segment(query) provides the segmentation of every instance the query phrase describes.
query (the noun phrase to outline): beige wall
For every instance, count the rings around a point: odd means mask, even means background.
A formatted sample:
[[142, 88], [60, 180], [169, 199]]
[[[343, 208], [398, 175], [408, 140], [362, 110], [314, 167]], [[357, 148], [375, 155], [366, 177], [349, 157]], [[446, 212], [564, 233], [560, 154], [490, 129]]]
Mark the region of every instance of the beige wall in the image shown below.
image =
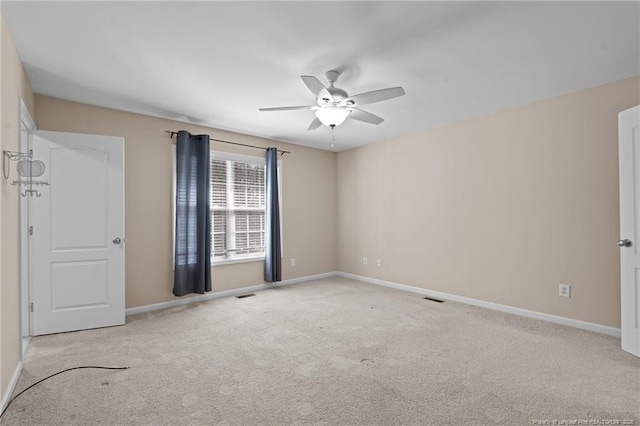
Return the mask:
[[[288, 279], [335, 271], [337, 267], [337, 236], [336, 153], [270, 141], [269, 140], [109, 109], [102, 108], [40, 96], [36, 96], [36, 117], [39, 130], [46, 130], [119, 136], [125, 137], [125, 173], [126, 281], [126, 306], [134, 307], [177, 299], [172, 295], [172, 207], [171, 192], [172, 178], [171, 141], [164, 131], [185, 129], [195, 134], [206, 133], [215, 138], [262, 146], [276, 146], [293, 152], [282, 158], [283, 189], [282, 201], [284, 258], [283, 263], [283, 278]], [[263, 283], [263, 261], [213, 267], [213, 292]], [[263, 151], [212, 142], [213, 149], [259, 156], [264, 155]], [[296, 258], [296, 267], [290, 267], [289, 258]]]
[[[619, 252], [615, 243], [619, 236], [617, 132], [617, 113], [640, 102], [640, 79], [633, 78], [446, 126], [400, 139], [339, 153], [338, 158], [338, 176], [339, 270], [409, 285], [615, 327], [620, 327]], [[558, 297], [558, 283], [572, 284], [572, 294], [570, 299]], [[362, 264], [363, 255], [369, 258], [368, 267]], [[383, 261], [380, 268], [374, 263], [379, 257]]]
[[[15, 175], [6, 180], [2, 179], [0, 200], [1, 212], [0, 229], [1, 237], [0, 308], [0, 388], [0, 392], [5, 392], [8, 383], [18, 364], [20, 355], [19, 282], [19, 226], [18, 217], [19, 195], [18, 188], [8, 184]], [[34, 111], [34, 96], [18, 55], [11, 35], [3, 17], [0, 17], [1, 25], [1, 105], [1, 140], [2, 150], [19, 151], [19, 97], [23, 98], [29, 110]]]

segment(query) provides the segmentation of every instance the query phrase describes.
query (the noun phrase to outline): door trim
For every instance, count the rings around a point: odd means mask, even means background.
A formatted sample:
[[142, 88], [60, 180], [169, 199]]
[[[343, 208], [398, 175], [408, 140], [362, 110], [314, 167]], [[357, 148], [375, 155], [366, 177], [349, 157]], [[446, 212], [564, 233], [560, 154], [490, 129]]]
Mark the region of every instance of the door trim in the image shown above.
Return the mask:
[[[28, 237], [29, 215], [29, 197], [21, 197], [18, 189], [19, 205], [19, 230], [20, 258], [20, 339], [31, 336], [31, 317], [28, 306], [31, 301], [31, 292], [29, 278], [29, 244]], [[20, 152], [27, 152], [30, 148], [30, 132], [37, 129], [35, 122], [22, 97], [18, 99], [19, 123], [19, 148]], [[21, 343], [20, 360], [23, 360], [23, 355], [26, 350], [26, 345]], [[23, 129], [27, 129], [27, 141], [23, 136]]]

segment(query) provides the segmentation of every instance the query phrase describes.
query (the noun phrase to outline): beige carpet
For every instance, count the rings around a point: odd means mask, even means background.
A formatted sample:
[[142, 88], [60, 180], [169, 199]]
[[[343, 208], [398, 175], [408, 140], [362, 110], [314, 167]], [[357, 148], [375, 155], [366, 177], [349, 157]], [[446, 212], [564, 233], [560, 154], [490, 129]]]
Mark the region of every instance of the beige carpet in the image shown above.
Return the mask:
[[83, 365], [132, 366], [127, 371], [77, 370], [54, 377], [17, 398], [3, 418], [3, 424], [142, 424], [146, 425], [231, 424], [361, 424], [365, 425], [422, 424], [549, 424], [553, 421], [631, 421], [640, 426], [640, 359], [621, 351], [619, 339], [451, 302], [440, 304], [425, 300], [421, 296], [339, 278], [333, 278], [263, 291], [247, 299], [228, 298], [130, 317], [125, 326], [33, 338], [16, 392], [45, 376], [65, 368]]

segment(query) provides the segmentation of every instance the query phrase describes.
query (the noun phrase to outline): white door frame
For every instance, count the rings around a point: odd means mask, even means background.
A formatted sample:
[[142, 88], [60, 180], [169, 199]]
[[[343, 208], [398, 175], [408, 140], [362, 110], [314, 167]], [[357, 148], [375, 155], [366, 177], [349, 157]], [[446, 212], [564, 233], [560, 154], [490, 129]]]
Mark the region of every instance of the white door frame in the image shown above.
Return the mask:
[[[28, 238], [29, 216], [29, 197], [20, 197], [20, 186], [18, 190], [20, 200], [19, 205], [19, 232], [20, 254], [20, 334], [21, 340], [31, 335], [31, 317], [29, 307], [31, 301], [30, 294], [29, 267], [29, 243]], [[36, 129], [36, 125], [23, 99], [19, 97], [19, 151], [26, 153], [30, 150], [30, 132]], [[20, 356], [21, 361], [23, 354], [26, 349], [26, 345], [22, 345], [22, 350]]]

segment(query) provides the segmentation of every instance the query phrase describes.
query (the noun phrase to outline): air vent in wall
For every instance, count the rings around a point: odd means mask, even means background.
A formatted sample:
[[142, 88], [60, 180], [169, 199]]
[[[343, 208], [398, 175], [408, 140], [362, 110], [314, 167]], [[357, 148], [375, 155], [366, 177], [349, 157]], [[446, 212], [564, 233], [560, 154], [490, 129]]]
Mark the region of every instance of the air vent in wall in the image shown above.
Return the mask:
[[245, 294], [236, 296], [236, 298], [240, 299], [254, 296], [256, 295], [252, 293], [248, 293], [250, 294]]

